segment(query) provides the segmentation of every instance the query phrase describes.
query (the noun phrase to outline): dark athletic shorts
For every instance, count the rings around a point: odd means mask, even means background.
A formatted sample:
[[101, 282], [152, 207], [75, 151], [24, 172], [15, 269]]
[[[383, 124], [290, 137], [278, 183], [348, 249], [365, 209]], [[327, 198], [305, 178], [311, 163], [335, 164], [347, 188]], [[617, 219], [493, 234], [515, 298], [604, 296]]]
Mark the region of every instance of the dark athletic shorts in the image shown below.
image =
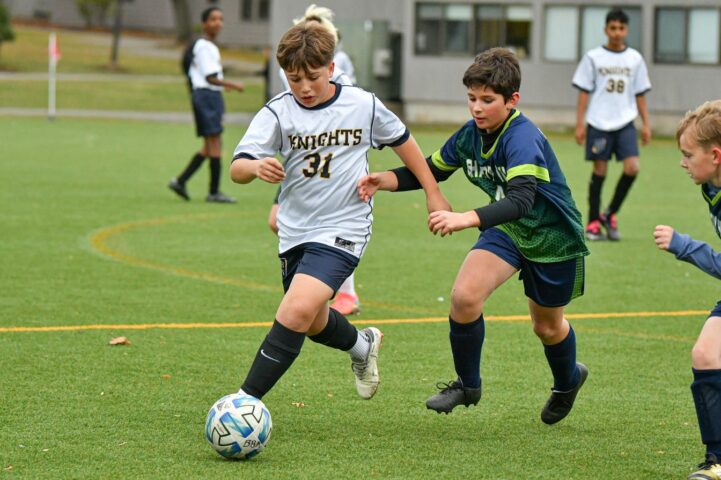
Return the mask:
[[621, 161], [627, 158], [632, 157], [639, 156], [639, 150], [637, 132], [633, 122], [632, 122], [618, 130], [609, 132], [596, 129], [590, 125], [587, 125], [586, 145], [586, 159], [590, 161], [599, 160], [609, 161], [614, 154], [617, 161]]
[[223, 132], [222, 118], [224, 113], [224, 103], [222, 93], [218, 91], [207, 89], [194, 89], [192, 92], [192, 104], [196, 127], [197, 136], [204, 137], [218, 135]]
[[287, 292], [296, 273], [302, 273], [314, 277], [329, 286], [335, 293], [346, 279], [353, 273], [359, 262], [358, 258], [337, 248], [318, 243], [304, 243], [279, 254], [284, 292]]
[[542, 263], [530, 261], [523, 256], [509, 236], [501, 230], [496, 228], [490, 228], [481, 233], [480, 237], [472, 249], [481, 249], [489, 251], [520, 271], [519, 280], [523, 280], [525, 295], [538, 304], [545, 307], [558, 307], [567, 305], [574, 298], [583, 295], [585, 277], [584, 256], [564, 261], [551, 263]]

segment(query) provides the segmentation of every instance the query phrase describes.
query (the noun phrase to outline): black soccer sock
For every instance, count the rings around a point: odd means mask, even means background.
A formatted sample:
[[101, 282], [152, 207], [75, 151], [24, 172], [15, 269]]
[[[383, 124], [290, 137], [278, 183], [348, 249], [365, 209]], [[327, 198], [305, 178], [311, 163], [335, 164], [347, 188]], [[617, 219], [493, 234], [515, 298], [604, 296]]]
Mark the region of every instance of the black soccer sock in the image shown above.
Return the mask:
[[600, 216], [600, 208], [602, 187], [606, 176], [601, 176], [594, 174], [592, 174], [589, 186], [589, 192], [588, 196], [589, 206], [589, 214], [588, 221], [598, 220]]
[[308, 337], [311, 341], [344, 351], [350, 350], [354, 345], [358, 338], [358, 330], [348, 321], [346, 317], [333, 308], [329, 308], [329, 313], [328, 322], [326, 326], [322, 331], [315, 335]]
[[623, 174], [618, 181], [612, 201], [608, 209], [608, 214], [614, 214], [618, 212], [630, 189], [636, 178], [636, 174], [632, 176]]
[[241, 387], [244, 392], [260, 399], [270, 390], [288, 369], [300, 353], [306, 334], [293, 331], [282, 325], [276, 319], [259, 349], [253, 363]]
[[702, 442], [706, 445], [707, 453], [712, 453], [721, 459], [721, 370], [700, 370], [692, 369], [694, 378], [691, 388], [697, 415], [701, 436]]
[[481, 352], [485, 334], [485, 327], [483, 315], [482, 313], [478, 319], [470, 323], [465, 324], [457, 323], [449, 315], [450, 331], [449, 335], [453, 358], [456, 372], [465, 387], [472, 388], [479, 388], [481, 384], [480, 369]]
[[577, 367], [576, 362], [576, 343], [574, 330], [570, 328], [567, 337], [556, 345], [544, 345], [544, 352], [552, 372], [554, 380], [554, 384], [553, 389], [561, 392], [566, 392], [576, 387], [580, 379], [580, 372]]
[[218, 193], [219, 189], [220, 178], [221, 170], [221, 161], [220, 157], [210, 157], [209, 165], [210, 167], [210, 186], [209, 188], [210, 194], [214, 194]]
[[196, 153], [191, 160], [184, 170], [177, 178], [178, 182], [184, 185], [198, 169], [202, 164], [206, 157], [200, 153]]

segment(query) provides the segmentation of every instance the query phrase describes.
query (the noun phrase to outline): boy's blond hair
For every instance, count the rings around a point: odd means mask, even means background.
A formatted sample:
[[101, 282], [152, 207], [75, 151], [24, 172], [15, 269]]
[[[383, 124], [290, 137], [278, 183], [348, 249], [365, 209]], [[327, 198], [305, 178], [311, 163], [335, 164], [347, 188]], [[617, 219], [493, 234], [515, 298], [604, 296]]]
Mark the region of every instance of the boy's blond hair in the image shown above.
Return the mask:
[[284, 34], [279, 43], [276, 57], [279, 64], [285, 72], [293, 72], [302, 70], [307, 74], [313, 69], [329, 66], [333, 61], [335, 46], [335, 38], [328, 29], [315, 22], [302, 22], [292, 27]]
[[293, 21], [295, 25], [305, 22], [310, 22], [315, 21], [328, 30], [335, 38], [335, 43], [338, 43], [339, 39], [339, 32], [333, 23], [334, 15], [333, 11], [326, 7], [321, 7], [311, 3], [307, 8], [303, 17], [295, 19]]
[[713, 100], [704, 103], [694, 110], [687, 112], [680, 122], [676, 132], [676, 141], [680, 145], [680, 136], [688, 131], [691, 136], [693, 141], [707, 151], [714, 145], [721, 146], [721, 100]]

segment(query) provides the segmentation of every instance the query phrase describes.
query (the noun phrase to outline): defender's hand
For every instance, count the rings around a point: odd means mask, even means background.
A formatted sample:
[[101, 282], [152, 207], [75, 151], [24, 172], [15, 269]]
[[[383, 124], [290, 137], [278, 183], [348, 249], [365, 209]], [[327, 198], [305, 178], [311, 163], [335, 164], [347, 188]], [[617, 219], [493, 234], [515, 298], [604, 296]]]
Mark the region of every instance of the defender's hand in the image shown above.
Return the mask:
[[435, 211], [429, 215], [428, 222], [429, 228], [435, 236], [439, 231], [442, 237], [455, 231], [459, 231], [469, 227], [479, 226], [480, 221], [476, 213], [473, 211], [462, 213], [456, 213], [448, 211]]
[[360, 199], [364, 202], [369, 202], [373, 195], [378, 191], [381, 184], [380, 177], [378, 173], [372, 173], [360, 179], [357, 185], [357, 191]]
[[256, 172], [255, 171], [256, 177], [266, 182], [276, 184], [281, 182], [285, 177], [284, 167], [279, 160], [273, 157], [266, 157], [257, 161]]
[[659, 249], [664, 250], [668, 250], [673, 236], [674, 230], [672, 227], [664, 225], [656, 225], [654, 232], [654, 239], [656, 244]]
[[582, 125], [580, 125], [576, 127], [575, 132], [575, 139], [578, 145], [582, 145], [585, 139], [586, 132], [585, 131], [585, 127]]
[[652, 136], [650, 127], [647, 125], [643, 125], [642, 127], [641, 134], [642, 145], [647, 145], [650, 141]]

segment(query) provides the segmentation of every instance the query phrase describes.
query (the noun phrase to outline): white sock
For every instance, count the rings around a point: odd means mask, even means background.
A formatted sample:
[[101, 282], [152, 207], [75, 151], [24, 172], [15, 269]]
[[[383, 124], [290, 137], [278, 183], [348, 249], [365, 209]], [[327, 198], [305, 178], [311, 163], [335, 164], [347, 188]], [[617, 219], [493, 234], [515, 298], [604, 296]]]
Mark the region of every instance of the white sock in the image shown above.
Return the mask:
[[363, 362], [367, 359], [370, 349], [370, 342], [366, 335], [358, 331], [358, 334], [356, 342], [352, 348], [348, 352], [354, 362]]
[[352, 273], [343, 283], [339, 288], [338, 293], [344, 293], [352, 295], [357, 296], [355, 291], [354, 284], [354, 273]]

